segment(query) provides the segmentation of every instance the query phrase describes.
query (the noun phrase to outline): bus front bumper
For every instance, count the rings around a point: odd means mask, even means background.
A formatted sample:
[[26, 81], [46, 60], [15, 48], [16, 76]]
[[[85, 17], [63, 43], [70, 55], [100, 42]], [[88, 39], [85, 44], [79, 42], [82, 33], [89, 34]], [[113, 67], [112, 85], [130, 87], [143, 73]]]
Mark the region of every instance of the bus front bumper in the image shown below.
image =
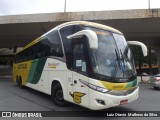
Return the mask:
[[132, 93], [125, 95], [117, 96], [119, 95], [113, 95], [106, 93], [102, 93], [95, 91], [91, 89], [89, 90], [90, 94], [90, 109], [95, 110], [99, 110], [108, 108], [113, 107], [120, 105], [127, 104], [137, 99], [138, 98], [139, 88], [138, 86]]

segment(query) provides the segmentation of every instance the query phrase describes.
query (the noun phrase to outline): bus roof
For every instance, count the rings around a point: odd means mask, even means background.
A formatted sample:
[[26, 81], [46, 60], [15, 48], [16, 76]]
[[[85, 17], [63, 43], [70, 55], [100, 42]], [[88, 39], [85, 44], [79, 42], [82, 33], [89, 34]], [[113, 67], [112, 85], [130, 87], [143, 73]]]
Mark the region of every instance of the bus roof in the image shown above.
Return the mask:
[[85, 21], [70, 21], [72, 22], [67, 22], [57, 26], [58, 27], [55, 27], [54, 31], [56, 29], [60, 29], [66, 26], [73, 25], [77, 24], [82, 25], [95, 27], [106, 30], [117, 33], [122, 34], [120, 31], [111, 27], [97, 23]]
[[106, 30], [117, 33], [122, 34], [120, 31], [108, 26], [92, 22], [84, 21], [70, 21], [72, 22], [67, 22], [59, 25], [49, 31], [36, 39], [25, 46], [24, 46], [22, 50], [18, 51], [16, 54], [26, 49], [35, 44], [39, 42], [42, 37], [55, 30], [58, 30], [66, 26], [75, 25], [75, 24], [80, 25], [82, 25], [94, 27]]

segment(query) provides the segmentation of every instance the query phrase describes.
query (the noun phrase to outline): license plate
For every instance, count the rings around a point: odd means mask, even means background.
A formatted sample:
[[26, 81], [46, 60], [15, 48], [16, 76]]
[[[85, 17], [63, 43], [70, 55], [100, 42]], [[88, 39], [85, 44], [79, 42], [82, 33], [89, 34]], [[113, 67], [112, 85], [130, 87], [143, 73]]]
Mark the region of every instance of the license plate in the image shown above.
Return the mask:
[[120, 105], [128, 104], [128, 100], [122, 100], [121, 102], [120, 100]]

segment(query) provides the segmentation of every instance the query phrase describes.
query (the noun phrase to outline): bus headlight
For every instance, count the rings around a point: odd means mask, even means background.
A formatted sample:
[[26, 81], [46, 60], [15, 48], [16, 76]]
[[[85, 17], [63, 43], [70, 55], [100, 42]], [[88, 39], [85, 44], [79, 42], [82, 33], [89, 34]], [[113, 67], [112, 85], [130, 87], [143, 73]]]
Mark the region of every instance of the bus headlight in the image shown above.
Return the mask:
[[80, 82], [92, 89], [102, 93], [106, 93], [111, 91], [109, 90], [105, 88], [104, 88], [94, 85], [82, 80], [80, 80]]

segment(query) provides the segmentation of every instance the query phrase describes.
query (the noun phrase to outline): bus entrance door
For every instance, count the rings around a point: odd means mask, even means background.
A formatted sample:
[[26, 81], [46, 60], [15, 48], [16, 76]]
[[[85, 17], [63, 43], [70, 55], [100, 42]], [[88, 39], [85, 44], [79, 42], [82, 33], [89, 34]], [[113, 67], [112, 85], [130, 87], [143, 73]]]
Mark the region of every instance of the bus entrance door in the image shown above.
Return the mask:
[[85, 43], [82, 39], [81, 41], [82, 38], [78, 38], [81, 40], [75, 40], [72, 44], [72, 69], [71, 73], [72, 71], [71, 83], [70, 87], [72, 87], [71, 92], [69, 92], [70, 95], [73, 102], [81, 105], [87, 107], [89, 107], [89, 100], [88, 91], [88, 87], [84, 85], [81, 81], [83, 81], [88, 82], [87, 71], [87, 62], [86, 62], [87, 60], [85, 52]]
[[84, 77], [86, 76], [80, 74], [73, 71], [72, 74], [72, 80], [71, 77], [69, 77], [69, 81], [71, 81], [67, 83], [70, 83], [68, 88], [69, 92], [69, 101], [73, 102], [74, 103], [79, 104], [86, 107], [89, 107], [89, 100], [88, 91], [88, 87], [86, 86], [82, 83], [81, 84], [81, 80], [86, 81], [88, 81], [88, 77]]

